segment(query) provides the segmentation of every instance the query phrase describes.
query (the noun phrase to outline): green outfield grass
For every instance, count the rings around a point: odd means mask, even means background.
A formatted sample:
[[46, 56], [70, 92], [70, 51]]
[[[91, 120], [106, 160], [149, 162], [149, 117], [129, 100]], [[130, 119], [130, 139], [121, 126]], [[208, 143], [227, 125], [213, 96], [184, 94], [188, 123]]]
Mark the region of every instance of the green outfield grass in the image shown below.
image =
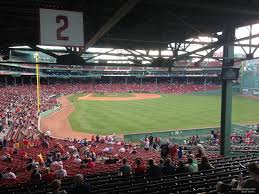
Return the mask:
[[[75, 111], [69, 116], [69, 120], [73, 129], [79, 131], [102, 134], [111, 134], [113, 133], [120, 134], [139, 133], [149, 131], [156, 131], [178, 129], [207, 127], [220, 125], [220, 96], [178, 95], [180, 96], [164, 95], [158, 99], [139, 100], [131, 101], [78, 101], [77, 98], [87, 94], [77, 94], [68, 98], [75, 105]], [[233, 122], [236, 123], [243, 124], [259, 122], [259, 100], [250, 99], [239, 96], [233, 96]]]

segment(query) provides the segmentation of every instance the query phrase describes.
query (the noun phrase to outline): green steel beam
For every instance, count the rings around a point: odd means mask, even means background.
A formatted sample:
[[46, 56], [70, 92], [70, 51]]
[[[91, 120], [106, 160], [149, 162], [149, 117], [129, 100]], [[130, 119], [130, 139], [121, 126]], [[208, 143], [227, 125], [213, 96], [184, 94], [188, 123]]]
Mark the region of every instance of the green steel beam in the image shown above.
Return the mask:
[[[232, 80], [222, 80], [222, 87], [221, 108], [221, 135], [220, 154], [225, 155], [229, 155], [230, 151], [230, 139], [232, 123]], [[233, 60], [234, 56], [234, 47], [225, 45], [223, 48], [223, 57], [227, 57], [229, 59], [223, 59], [223, 67], [233, 66], [235, 64], [231, 61], [231, 57]], [[227, 25], [224, 30], [223, 33], [223, 38], [225, 43], [229, 43], [233, 41], [235, 38], [235, 29], [232, 25]]]

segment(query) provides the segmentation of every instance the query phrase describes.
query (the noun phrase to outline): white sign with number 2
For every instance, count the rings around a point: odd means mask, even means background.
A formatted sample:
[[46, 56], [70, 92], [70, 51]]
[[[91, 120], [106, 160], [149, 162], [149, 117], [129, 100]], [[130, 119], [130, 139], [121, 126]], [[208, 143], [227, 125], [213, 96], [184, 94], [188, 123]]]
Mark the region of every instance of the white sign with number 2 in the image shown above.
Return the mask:
[[59, 46], [77, 46], [79, 47], [84, 45], [84, 31], [83, 14], [82, 12], [66, 11], [62, 10], [44, 9], [40, 9], [40, 44], [42, 45]]

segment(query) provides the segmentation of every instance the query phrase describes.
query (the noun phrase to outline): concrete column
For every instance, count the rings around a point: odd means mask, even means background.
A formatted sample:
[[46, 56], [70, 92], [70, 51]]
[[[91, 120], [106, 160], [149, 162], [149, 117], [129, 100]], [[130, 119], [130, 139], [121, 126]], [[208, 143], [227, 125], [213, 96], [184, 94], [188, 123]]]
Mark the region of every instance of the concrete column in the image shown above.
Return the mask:
[[23, 81], [24, 81], [22, 76], [21, 79], [21, 83], [23, 87], [24, 83]]
[[[230, 151], [230, 139], [232, 124], [232, 80], [222, 80], [222, 86], [221, 107], [221, 135], [220, 150], [220, 154], [225, 155], [229, 155]], [[223, 67], [227, 67], [235, 65], [232, 59], [234, 58], [234, 47], [226, 44], [223, 48]], [[230, 25], [226, 25], [222, 35], [225, 43], [228, 43], [234, 41], [235, 37], [235, 29], [234, 27]]]
[[16, 77], [14, 77], [14, 86], [17, 86], [16, 79]]
[[127, 86], [128, 81], [127, 77], [125, 77], [125, 83]]
[[142, 78], [141, 77], [141, 86], [143, 82]]

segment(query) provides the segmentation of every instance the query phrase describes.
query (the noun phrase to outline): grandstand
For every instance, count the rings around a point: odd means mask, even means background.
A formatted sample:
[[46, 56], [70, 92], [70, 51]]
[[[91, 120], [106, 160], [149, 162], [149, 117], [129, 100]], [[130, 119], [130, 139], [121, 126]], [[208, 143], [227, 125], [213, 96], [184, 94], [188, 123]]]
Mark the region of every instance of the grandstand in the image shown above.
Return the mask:
[[[259, 123], [257, 111], [259, 90], [259, 61], [255, 59], [258, 54], [258, 33], [259, 3], [255, 1], [241, 0], [209, 2], [201, 0], [157, 0], [100, 1], [80, 0], [76, 2], [68, 0], [35, 0], [1, 0], [0, 5], [0, 16], [5, 19], [0, 21], [0, 194], [83, 193], [175, 193], [179, 194], [212, 193], [259, 193]], [[133, 134], [123, 129], [123, 122], [113, 126], [120, 126], [121, 130], [105, 128], [106, 122], [115, 123], [120, 118], [135, 127]], [[192, 118], [197, 124], [222, 121], [218, 125], [195, 128]], [[190, 100], [193, 106], [182, 106], [174, 97]], [[78, 114], [78, 106], [88, 112], [79, 112], [79, 118], [75, 121], [69, 116], [73, 113]], [[157, 129], [149, 125], [149, 130], [141, 131], [139, 125], [143, 126], [156, 123]], [[163, 124], [172, 122], [179, 122], [181, 127], [174, 128]], [[242, 124], [232, 122], [237, 116], [244, 117]], [[202, 99], [204, 107], [199, 110], [197, 98]], [[85, 126], [75, 130], [73, 121]], [[214, 106], [220, 100], [222, 112]], [[185, 130], [183, 122], [187, 122], [192, 127]], [[203, 118], [199, 117], [199, 111], [204, 114]], [[165, 117], [172, 114], [179, 117]], [[94, 126], [93, 121], [101, 125]], [[67, 116], [61, 117], [62, 111]], [[172, 108], [178, 112], [170, 112]], [[159, 111], [160, 106], [165, 109]]]

